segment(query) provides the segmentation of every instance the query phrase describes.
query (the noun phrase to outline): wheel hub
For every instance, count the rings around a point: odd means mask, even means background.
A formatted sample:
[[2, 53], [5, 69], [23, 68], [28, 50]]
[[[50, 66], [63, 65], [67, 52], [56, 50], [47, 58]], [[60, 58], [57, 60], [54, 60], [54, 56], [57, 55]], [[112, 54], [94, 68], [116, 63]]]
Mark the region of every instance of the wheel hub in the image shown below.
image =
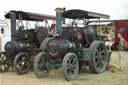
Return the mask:
[[25, 62], [22, 62], [21, 65], [24, 66], [25, 66]]

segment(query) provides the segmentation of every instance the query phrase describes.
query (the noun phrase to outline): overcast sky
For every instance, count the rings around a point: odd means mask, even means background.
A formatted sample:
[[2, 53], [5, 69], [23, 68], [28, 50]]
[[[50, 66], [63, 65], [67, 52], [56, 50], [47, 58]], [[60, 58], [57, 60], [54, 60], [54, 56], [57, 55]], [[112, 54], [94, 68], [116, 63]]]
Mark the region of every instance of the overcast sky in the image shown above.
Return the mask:
[[2, 19], [4, 18], [4, 14], [6, 14], [3, 12], [6, 12], [10, 10], [20, 10], [29, 12], [33, 12], [37, 13], [46, 14], [55, 15], [55, 8], [58, 7], [66, 7], [67, 11], [69, 9], [81, 9], [85, 10], [90, 11], [101, 13], [107, 14], [110, 15], [110, 19], [128, 19], [128, 0], [1, 0], [0, 3], [0, 20], [2, 17]]

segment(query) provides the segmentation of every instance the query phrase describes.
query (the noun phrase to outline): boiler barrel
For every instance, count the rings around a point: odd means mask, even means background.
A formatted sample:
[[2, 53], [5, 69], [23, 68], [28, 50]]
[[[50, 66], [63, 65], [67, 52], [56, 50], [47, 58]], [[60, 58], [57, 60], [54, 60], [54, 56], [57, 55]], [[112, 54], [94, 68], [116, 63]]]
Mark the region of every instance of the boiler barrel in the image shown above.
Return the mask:
[[75, 44], [70, 42], [69, 40], [65, 39], [57, 39], [50, 41], [48, 44], [48, 48], [46, 50], [50, 56], [54, 58], [57, 57], [64, 57], [65, 54], [69, 52], [72, 48], [75, 48]]
[[22, 43], [14, 41], [10, 41], [6, 43], [5, 47], [5, 51], [10, 54], [17, 53], [21, 51], [22, 50], [26, 50], [24, 49], [30, 48], [30, 44], [28, 43]]

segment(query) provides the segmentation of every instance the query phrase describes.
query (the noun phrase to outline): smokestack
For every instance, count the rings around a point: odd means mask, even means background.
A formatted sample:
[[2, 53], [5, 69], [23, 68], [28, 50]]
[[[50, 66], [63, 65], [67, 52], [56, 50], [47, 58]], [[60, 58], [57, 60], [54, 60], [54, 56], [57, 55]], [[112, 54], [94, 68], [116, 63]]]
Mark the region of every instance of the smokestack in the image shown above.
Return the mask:
[[62, 26], [61, 28], [62, 24], [61, 22], [62, 18], [62, 14], [63, 10], [62, 8], [57, 8], [55, 9], [56, 13], [56, 30], [59, 34], [60, 36], [62, 32]]
[[16, 28], [16, 14], [12, 12], [10, 12], [11, 25], [11, 40], [14, 41], [15, 41]]

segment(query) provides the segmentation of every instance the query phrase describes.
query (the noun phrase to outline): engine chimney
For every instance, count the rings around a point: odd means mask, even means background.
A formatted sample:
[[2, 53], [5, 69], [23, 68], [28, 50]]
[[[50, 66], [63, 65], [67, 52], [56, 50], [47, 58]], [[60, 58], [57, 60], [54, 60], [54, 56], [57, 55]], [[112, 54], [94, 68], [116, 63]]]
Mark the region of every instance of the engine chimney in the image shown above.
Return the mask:
[[62, 32], [62, 26], [61, 28], [62, 24], [61, 22], [62, 18], [62, 14], [63, 10], [62, 8], [57, 8], [55, 9], [56, 13], [56, 28], [57, 34], [58, 32], [60, 36]]
[[11, 25], [11, 40], [13, 41], [17, 40], [15, 39], [16, 29], [16, 14], [14, 12], [10, 12]]

